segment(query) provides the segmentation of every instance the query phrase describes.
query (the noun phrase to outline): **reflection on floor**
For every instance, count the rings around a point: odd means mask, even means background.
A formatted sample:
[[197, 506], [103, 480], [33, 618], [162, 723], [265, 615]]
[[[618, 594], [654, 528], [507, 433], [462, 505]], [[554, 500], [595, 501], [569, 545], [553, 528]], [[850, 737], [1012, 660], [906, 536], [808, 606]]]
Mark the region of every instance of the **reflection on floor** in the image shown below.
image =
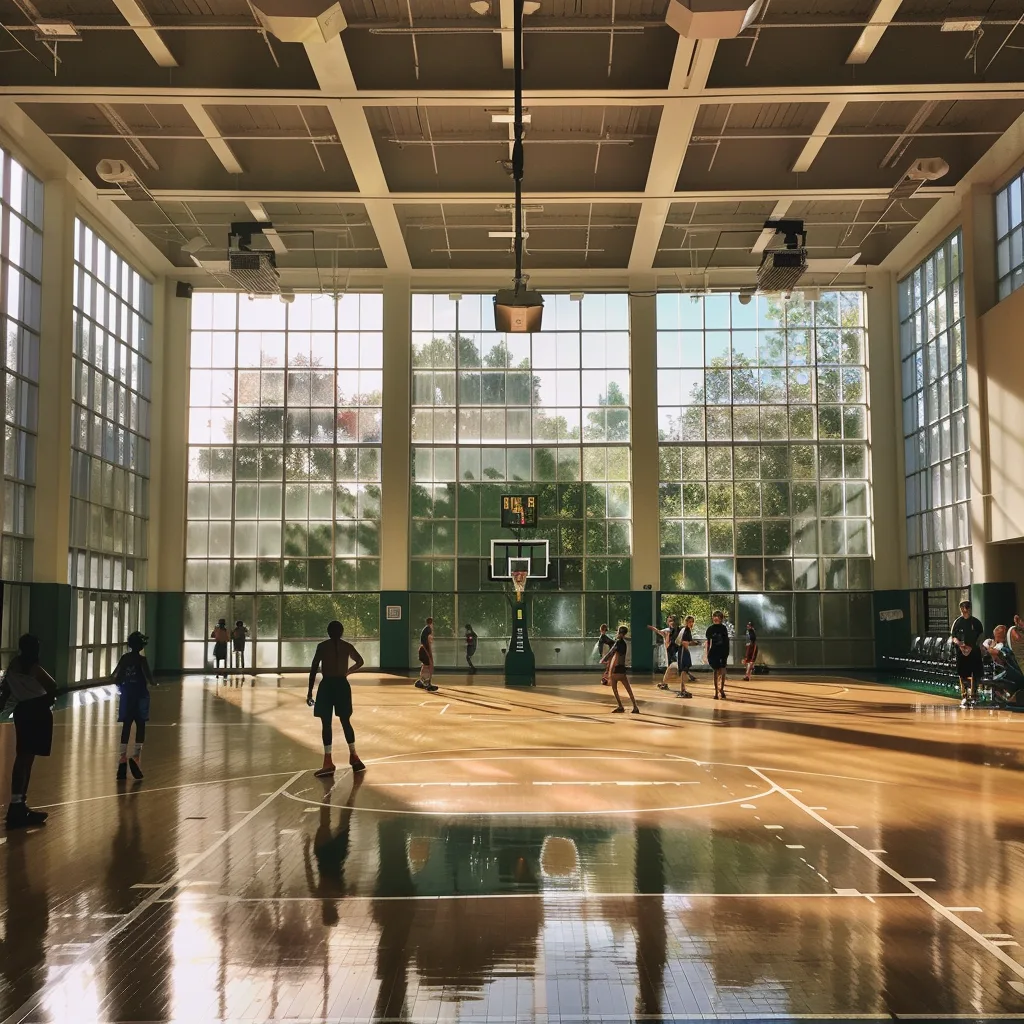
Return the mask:
[[[731, 685], [729, 701], [715, 703], [703, 682], [688, 702], [639, 682], [641, 716], [610, 716], [611, 694], [592, 677], [548, 676], [534, 689], [509, 689], [482, 675], [439, 677], [440, 692], [428, 695], [404, 680], [366, 674], [354, 683], [358, 749], [369, 770], [358, 781], [345, 769], [331, 785], [314, 780], [320, 737], [299, 677], [165, 682], [155, 691], [141, 783], [116, 783], [115, 703], [106, 689], [75, 694], [58, 709], [54, 754], [35, 768], [30, 802], [52, 812], [46, 828], [8, 833], [0, 846], [0, 1020], [77, 1022], [335, 1020], [575, 1021], [733, 1017], [1015, 1017], [1024, 1005], [1024, 898], [1016, 891], [1024, 854], [1020, 801], [1024, 717], [998, 710], [962, 711], [949, 699], [839, 680], [763, 678]], [[9, 769], [14, 729], [5, 723], [0, 742]]]

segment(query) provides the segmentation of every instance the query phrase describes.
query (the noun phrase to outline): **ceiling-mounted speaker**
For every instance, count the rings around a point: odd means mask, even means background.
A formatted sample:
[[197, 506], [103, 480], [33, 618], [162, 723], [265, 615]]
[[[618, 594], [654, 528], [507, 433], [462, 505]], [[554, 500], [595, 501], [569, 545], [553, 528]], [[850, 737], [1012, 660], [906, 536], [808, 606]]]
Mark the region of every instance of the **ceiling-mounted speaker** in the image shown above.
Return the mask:
[[193, 294], [194, 288], [192, 284], [187, 282], [179, 281], [176, 284], [176, 290], [175, 294], [178, 299], [191, 299]]

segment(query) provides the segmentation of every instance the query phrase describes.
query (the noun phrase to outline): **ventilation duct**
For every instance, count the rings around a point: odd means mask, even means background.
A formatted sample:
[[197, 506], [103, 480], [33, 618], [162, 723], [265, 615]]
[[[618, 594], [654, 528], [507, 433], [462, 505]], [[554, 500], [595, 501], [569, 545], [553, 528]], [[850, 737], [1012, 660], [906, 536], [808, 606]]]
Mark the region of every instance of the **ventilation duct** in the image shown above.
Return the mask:
[[262, 231], [265, 225], [257, 223], [240, 222], [231, 224], [228, 245], [228, 274], [243, 290], [253, 294], [278, 294], [280, 290], [280, 277], [276, 264], [276, 255]]
[[671, 0], [666, 16], [666, 23], [687, 39], [729, 39], [738, 37], [758, 15], [762, 6], [762, 0], [753, 3], [740, 0]]
[[329, 3], [325, 0], [255, 0], [250, 5], [262, 27], [280, 41], [291, 43], [326, 43], [339, 35], [348, 25], [339, 2]]

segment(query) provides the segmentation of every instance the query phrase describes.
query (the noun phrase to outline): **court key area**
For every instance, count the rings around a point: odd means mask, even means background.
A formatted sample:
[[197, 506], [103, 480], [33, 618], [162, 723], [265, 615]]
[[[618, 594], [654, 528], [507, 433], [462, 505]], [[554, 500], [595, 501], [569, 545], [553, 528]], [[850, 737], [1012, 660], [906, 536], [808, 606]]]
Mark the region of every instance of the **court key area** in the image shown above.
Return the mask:
[[[72, 694], [58, 705], [54, 754], [34, 771], [34, 805], [51, 813], [45, 828], [7, 833], [0, 856], [3, 896], [0, 1020], [33, 1022], [494, 1021], [606, 1021], [732, 1019], [1017, 1019], [1024, 1011], [1024, 902], [1017, 886], [1024, 846], [1019, 807], [1021, 720], [1011, 711], [961, 709], [950, 699], [846, 679], [772, 676], [730, 683], [730, 700], [715, 703], [703, 674], [685, 703], [636, 678], [641, 715], [611, 716], [612, 699], [597, 675], [541, 674], [536, 688], [506, 688], [497, 677], [439, 676], [437, 694], [417, 689], [406, 679], [367, 672], [354, 679], [354, 723], [366, 773], [314, 779], [322, 749], [301, 676], [167, 681], [155, 687], [143, 782], [117, 783], [116, 701], [106, 687]], [[9, 764], [14, 730], [2, 728], [0, 740]]]

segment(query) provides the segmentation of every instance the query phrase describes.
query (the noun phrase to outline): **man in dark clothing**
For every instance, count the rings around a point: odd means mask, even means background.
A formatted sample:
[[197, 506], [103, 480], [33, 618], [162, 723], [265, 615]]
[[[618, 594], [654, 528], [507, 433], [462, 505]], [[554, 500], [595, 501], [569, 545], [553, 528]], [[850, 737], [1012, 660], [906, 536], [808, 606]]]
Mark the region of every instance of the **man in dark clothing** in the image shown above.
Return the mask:
[[984, 628], [981, 622], [972, 615], [972, 607], [970, 601], [964, 600], [959, 604], [960, 614], [952, 625], [950, 634], [956, 647], [956, 669], [960, 684], [962, 709], [972, 707], [976, 704], [978, 684], [983, 672], [981, 642], [984, 635]]
[[473, 657], [476, 653], [478, 645], [478, 638], [471, 624], [467, 623], [465, 628], [466, 654], [466, 661], [471, 674], [475, 674], [477, 670], [472, 661]]
[[712, 615], [713, 621], [706, 631], [706, 639], [705, 648], [707, 664], [713, 669], [715, 690], [714, 699], [727, 699], [725, 690], [730, 641], [728, 630], [723, 621], [724, 617], [722, 612], [716, 611]]

